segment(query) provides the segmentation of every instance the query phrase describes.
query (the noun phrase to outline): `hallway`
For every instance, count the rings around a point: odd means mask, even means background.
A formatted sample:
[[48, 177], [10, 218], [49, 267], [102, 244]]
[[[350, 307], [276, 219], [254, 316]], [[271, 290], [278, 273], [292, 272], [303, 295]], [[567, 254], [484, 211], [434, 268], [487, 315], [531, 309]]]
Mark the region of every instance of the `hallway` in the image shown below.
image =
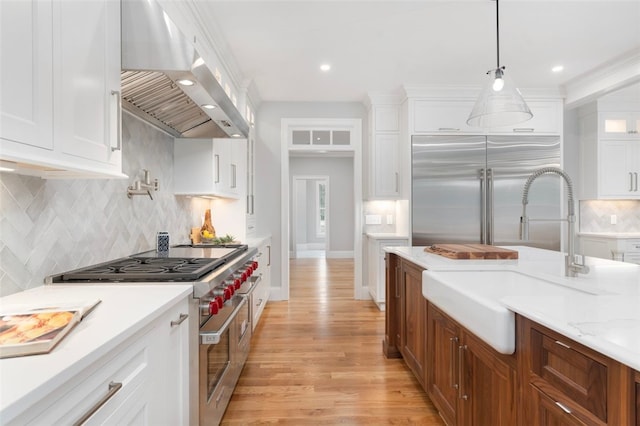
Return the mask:
[[251, 352], [222, 423], [226, 425], [269, 424], [310, 425], [323, 424], [372, 425], [395, 424], [418, 425], [444, 425], [435, 409], [418, 383], [401, 359], [386, 360], [382, 353], [382, 342], [384, 335], [384, 312], [380, 312], [371, 301], [353, 301], [353, 259], [294, 259], [290, 261], [291, 284], [290, 301], [268, 302], [252, 343]]

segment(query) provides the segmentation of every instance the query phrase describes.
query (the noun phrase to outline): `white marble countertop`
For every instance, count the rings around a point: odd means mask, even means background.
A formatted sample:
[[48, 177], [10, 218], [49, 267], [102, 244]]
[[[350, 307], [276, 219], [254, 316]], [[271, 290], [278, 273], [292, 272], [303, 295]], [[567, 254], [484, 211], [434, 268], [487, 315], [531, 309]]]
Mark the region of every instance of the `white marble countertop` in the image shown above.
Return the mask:
[[382, 233], [368, 232], [364, 234], [369, 238], [378, 239], [406, 239], [410, 238], [406, 235], [393, 233]]
[[102, 302], [80, 322], [49, 354], [0, 359], [0, 419], [7, 420], [22, 412], [26, 408], [42, 398], [77, 374], [131, 336], [155, 320], [167, 309], [192, 293], [194, 287], [183, 284], [162, 284], [154, 285], [84, 285], [68, 286], [56, 285], [39, 287], [0, 298], [0, 311], [19, 305], [26, 307], [79, 303], [98, 299]]
[[513, 311], [599, 352], [640, 371], [640, 265], [587, 257], [586, 262], [591, 269], [589, 274], [576, 277], [564, 277], [564, 253], [519, 246], [509, 248], [519, 251], [519, 260], [455, 260], [424, 252], [424, 247], [391, 247], [387, 250], [429, 270], [437, 271], [474, 269], [516, 270], [538, 278], [561, 277], [577, 287], [583, 286], [605, 290], [599, 294], [582, 294], [569, 298], [548, 293], [532, 297], [508, 296], [497, 301]]
[[621, 233], [609, 232], [579, 232], [578, 234], [579, 236], [592, 237], [610, 238], [621, 239], [636, 239], [640, 238], [640, 232], [625, 232]]

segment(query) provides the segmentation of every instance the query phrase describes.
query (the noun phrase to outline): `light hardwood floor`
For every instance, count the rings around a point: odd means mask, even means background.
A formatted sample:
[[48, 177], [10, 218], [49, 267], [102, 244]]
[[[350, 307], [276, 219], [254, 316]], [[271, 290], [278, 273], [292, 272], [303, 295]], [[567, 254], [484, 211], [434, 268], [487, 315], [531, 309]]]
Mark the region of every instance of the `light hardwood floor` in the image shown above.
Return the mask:
[[401, 359], [386, 359], [382, 353], [382, 342], [384, 335], [384, 316], [371, 301], [357, 301], [353, 299], [353, 261], [349, 259], [316, 259], [293, 259], [290, 264], [290, 301], [268, 302], [251, 344], [252, 348], [241, 377], [222, 421], [224, 425], [272, 424], [307, 425], [311, 424], [382, 425], [387, 424], [444, 425], [425, 393]]

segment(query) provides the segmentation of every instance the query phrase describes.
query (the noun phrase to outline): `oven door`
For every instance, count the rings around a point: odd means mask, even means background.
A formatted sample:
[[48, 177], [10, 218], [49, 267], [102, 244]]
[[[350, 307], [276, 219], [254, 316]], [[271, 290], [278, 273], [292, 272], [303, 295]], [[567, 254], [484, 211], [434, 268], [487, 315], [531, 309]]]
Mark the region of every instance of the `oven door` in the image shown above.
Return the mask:
[[236, 335], [239, 328], [238, 321], [243, 312], [247, 310], [247, 302], [242, 298], [235, 298], [236, 304], [226, 307], [233, 310], [231, 314], [223, 318], [218, 315], [214, 316], [200, 328], [199, 361], [199, 409], [200, 425], [218, 425], [223, 416], [234, 389], [242, 367], [238, 365], [236, 352], [238, 339]]

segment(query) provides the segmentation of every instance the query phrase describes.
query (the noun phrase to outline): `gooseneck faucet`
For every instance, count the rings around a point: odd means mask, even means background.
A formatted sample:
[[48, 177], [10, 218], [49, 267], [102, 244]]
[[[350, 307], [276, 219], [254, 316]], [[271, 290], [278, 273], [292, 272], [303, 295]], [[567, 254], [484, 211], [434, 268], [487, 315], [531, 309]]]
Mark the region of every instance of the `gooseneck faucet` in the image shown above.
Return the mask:
[[[537, 170], [530, 175], [525, 184], [523, 192], [522, 202], [523, 208], [520, 220], [520, 239], [526, 241], [529, 237], [529, 222], [543, 219], [529, 219], [526, 214], [526, 209], [528, 202], [528, 194], [533, 181], [540, 176], [546, 174], [556, 174], [563, 178], [567, 186], [568, 208], [567, 218], [558, 220], [568, 222], [568, 236], [567, 240], [568, 248], [568, 252], [565, 257], [565, 276], [574, 277], [579, 273], [585, 274], [589, 272], [589, 267], [583, 263], [577, 263], [575, 257], [576, 257], [575, 250], [575, 210], [572, 181], [566, 172], [559, 168], [555, 167], [546, 167]], [[582, 261], [584, 263], [584, 256]]]

